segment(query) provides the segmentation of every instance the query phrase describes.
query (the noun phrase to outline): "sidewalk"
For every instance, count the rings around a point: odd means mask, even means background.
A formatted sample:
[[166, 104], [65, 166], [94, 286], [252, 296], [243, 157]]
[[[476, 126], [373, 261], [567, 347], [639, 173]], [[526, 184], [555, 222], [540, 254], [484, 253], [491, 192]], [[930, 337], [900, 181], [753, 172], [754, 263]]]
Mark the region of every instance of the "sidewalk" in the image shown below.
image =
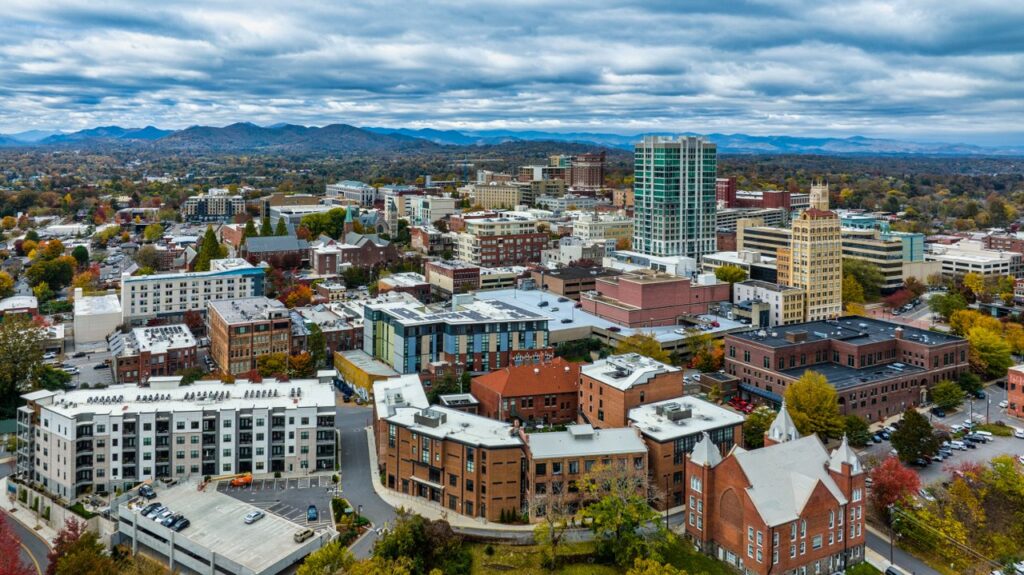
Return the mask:
[[[14, 507], [17, 511], [8, 513], [7, 516], [13, 518], [24, 527], [37, 535], [45, 542], [47, 546], [52, 548], [59, 532], [54, 529], [37, 520], [37, 516], [33, 512], [30, 507], [15, 499]], [[0, 489], [6, 497], [8, 486], [7, 476], [0, 479]], [[3, 503], [3, 508], [8, 511], [11, 509], [9, 499]]]
[[[394, 508], [404, 508], [432, 520], [444, 519], [454, 528], [484, 529], [497, 532], [520, 533], [532, 533], [536, 525], [506, 524], [489, 522], [484, 519], [472, 518], [450, 511], [439, 504], [422, 498], [400, 493], [386, 488], [380, 482], [379, 474], [371, 473], [373, 487], [378, 496]], [[378, 466], [373, 427], [366, 427], [371, 470], [376, 470]]]

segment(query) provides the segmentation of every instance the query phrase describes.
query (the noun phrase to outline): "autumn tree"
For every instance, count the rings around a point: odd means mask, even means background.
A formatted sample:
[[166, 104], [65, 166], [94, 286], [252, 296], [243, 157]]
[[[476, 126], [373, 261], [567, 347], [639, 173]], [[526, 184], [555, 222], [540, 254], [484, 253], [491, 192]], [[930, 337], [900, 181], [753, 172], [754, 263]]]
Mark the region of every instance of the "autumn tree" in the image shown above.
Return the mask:
[[844, 304], [856, 303], [860, 304], [864, 303], [865, 299], [864, 289], [853, 274], [848, 274], [843, 278], [842, 285], [842, 300]]
[[962, 281], [963, 285], [967, 288], [979, 299], [983, 299], [987, 294], [985, 278], [980, 274], [973, 272], [969, 272], [963, 276]]
[[14, 289], [15, 283], [10, 274], [4, 271], [0, 271], [0, 299], [11, 297], [14, 293]]
[[976, 372], [990, 378], [999, 377], [1005, 375], [1009, 367], [1013, 365], [1010, 343], [1003, 338], [999, 333], [983, 327], [973, 327], [967, 334], [967, 339], [969, 343], [969, 358], [971, 366]]
[[949, 380], [944, 380], [933, 386], [930, 392], [930, 396], [933, 403], [938, 407], [945, 409], [951, 409], [959, 407], [964, 402], [964, 390], [956, 383]]
[[118, 571], [118, 567], [110, 556], [106, 554], [104, 545], [97, 533], [90, 531], [85, 531], [57, 557], [54, 575], [109, 575]]
[[300, 353], [289, 356], [288, 361], [288, 373], [291, 377], [304, 378], [315, 377], [317, 368], [313, 365], [311, 355], [305, 351]]
[[318, 324], [312, 323], [309, 327], [309, 334], [307, 337], [307, 346], [315, 369], [321, 369], [327, 366], [327, 350], [326, 340], [322, 330]]
[[759, 406], [749, 414], [743, 424], [743, 430], [744, 446], [748, 448], [761, 448], [764, 444], [764, 436], [768, 429], [776, 418], [777, 413], [768, 406]]
[[635, 559], [633, 566], [626, 572], [626, 575], [687, 575], [686, 571], [677, 568], [670, 564], [664, 564], [652, 558], [643, 558], [639, 557]]
[[160, 265], [160, 255], [157, 249], [151, 245], [144, 245], [138, 249], [134, 257], [135, 263], [140, 267], [146, 267], [154, 269], [158, 269]]
[[668, 353], [663, 350], [660, 343], [655, 339], [653, 335], [641, 333], [636, 333], [629, 336], [620, 342], [616, 348], [616, 354], [638, 353], [664, 363], [669, 363], [670, 359]]
[[950, 292], [948, 293], [939, 293], [933, 294], [929, 300], [929, 306], [933, 312], [937, 313], [944, 319], [950, 318], [953, 313], [967, 308], [967, 301], [959, 292]]
[[983, 327], [991, 331], [998, 333], [1002, 332], [1003, 326], [999, 320], [989, 315], [984, 314], [972, 309], [955, 310], [950, 316], [949, 321], [950, 328], [953, 333], [957, 335], [966, 335], [969, 331], [975, 327]]
[[785, 399], [788, 410], [794, 422], [801, 434], [807, 435], [815, 433], [823, 437], [837, 437], [842, 432], [843, 422], [839, 411], [836, 392], [823, 375], [812, 370], [807, 370], [797, 381], [787, 386], [785, 392]]
[[260, 375], [264, 377], [268, 377], [287, 374], [289, 365], [287, 353], [278, 352], [276, 353], [268, 353], [257, 357], [257, 369]]
[[408, 561], [408, 571], [413, 575], [429, 575], [435, 568], [446, 575], [469, 575], [472, 565], [472, 558], [467, 548], [462, 545], [462, 538], [452, 530], [447, 521], [441, 520], [432, 520], [400, 510], [391, 531], [378, 540], [373, 550], [373, 559], [379, 561]]
[[843, 258], [843, 276], [853, 276], [863, 289], [865, 301], [876, 301], [879, 297], [881, 288], [884, 284], [884, 277], [876, 264], [864, 260], [849, 258]]
[[143, 232], [143, 237], [145, 242], [150, 243], [154, 242], [162, 238], [164, 234], [164, 229], [161, 223], [155, 223], [147, 225]]
[[[583, 509], [583, 516], [591, 520], [590, 527], [595, 536], [598, 554], [608, 560], [623, 566], [632, 564], [635, 558], [649, 556], [664, 538], [665, 528], [647, 499], [648, 491], [647, 470], [635, 468], [628, 463], [624, 466], [598, 465], [582, 479], [582, 490], [592, 502]], [[645, 525], [647, 530], [640, 532]]]
[[881, 517], [887, 517], [886, 510], [891, 505], [904, 503], [909, 501], [913, 494], [917, 493], [920, 487], [920, 479], [917, 473], [903, 465], [897, 457], [889, 456], [882, 463], [871, 470], [872, 488], [870, 500], [876, 511]]
[[27, 382], [36, 368], [42, 361], [42, 347], [43, 335], [41, 331], [29, 318], [22, 314], [8, 315], [0, 324], [0, 407], [3, 412], [13, 412], [19, 401], [22, 385]]
[[540, 518], [541, 522], [534, 528], [534, 539], [537, 544], [546, 548], [546, 554], [542, 563], [552, 570], [556, 569], [559, 563], [558, 550], [570, 525], [570, 521], [575, 515], [575, 509], [568, 499], [568, 488], [562, 485], [556, 489], [553, 483], [548, 491], [542, 494], [536, 494], [529, 499], [530, 511], [533, 516]]
[[279, 299], [286, 307], [291, 308], [308, 306], [311, 302], [313, 297], [312, 290], [306, 284], [295, 284], [282, 293]]
[[686, 344], [691, 357], [691, 367], [699, 370], [704, 373], [720, 370], [724, 357], [722, 340], [717, 340], [710, 334], [697, 329], [687, 330]]
[[307, 556], [297, 570], [295, 575], [335, 575], [353, 566], [356, 562], [355, 558], [349, 549], [337, 541], [333, 541]]
[[891, 434], [891, 445], [896, 451], [901, 461], [910, 462], [923, 458], [929, 458], [937, 452], [939, 443], [934, 434], [934, 430], [926, 417], [913, 408], [908, 408], [904, 413], [900, 427]]
[[32, 567], [22, 560], [21, 554], [20, 543], [17, 537], [6, 523], [6, 515], [0, 512], [0, 574], [5, 575], [32, 575], [36, 572]]
[[59, 531], [48, 555], [48, 567], [45, 575], [55, 575], [59, 558], [69, 552], [72, 547], [82, 536], [86, 530], [86, 524], [70, 516], [65, 522], [63, 528]]
[[726, 264], [715, 269], [715, 276], [720, 282], [732, 284], [746, 280], [748, 276], [747, 272], [738, 266]]

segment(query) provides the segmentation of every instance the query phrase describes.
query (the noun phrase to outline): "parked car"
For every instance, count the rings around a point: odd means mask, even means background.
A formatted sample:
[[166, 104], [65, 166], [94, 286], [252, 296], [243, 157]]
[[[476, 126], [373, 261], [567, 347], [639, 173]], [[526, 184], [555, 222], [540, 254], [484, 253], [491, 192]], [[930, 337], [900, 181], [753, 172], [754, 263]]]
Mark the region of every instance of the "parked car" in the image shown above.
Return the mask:
[[252, 512], [251, 512], [245, 516], [244, 521], [247, 524], [251, 524], [263, 518], [266, 515], [261, 511], [257, 510]]
[[873, 434], [871, 438], [874, 443], [878, 444], [882, 442], [883, 440], [879, 434]]
[[924, 458], [918, 458], [912, 462], [912, 464], [921, 467], [926, 467], [930, 465], [930, 461]]
[[167, 509], [164, 505], [159, 505], [147, 513], [146, 512], [145, 517], [152, 519], [156, 517], [160, 514], [166, 511]]
[[106, 369], [109, 367], [105, 364], [101, 363], [93, 366], [94, 371], [95, 370], [99, 370]]
[[190, 526], [190, 522], [186, 517], [182, 516], [170, 526], [170, 529], [176, 532], [179, 532]]
[[307, 521], [313, 522], [318, 520], [318, 513], [317, 509], [315, 505], [309, 505], [307, 509]]
[[161, 524], [166, 527], [170, 527], [172, 525], [177, 521], [183, 517], [179, 512], [174, 514], [170, 515], [165, 518], [161, 521]]
[[48, 352], [43, 354], [43, 359], [46, 360], [56, 359], [57, 355], [55, 352]]
[[920, 497], [926, 501], [930, 502], [934, 502], [936, 500], [934, 496], [925, 488], [921, 488], [918, 493]]
[[243, 487], [251, 484], [253, 480], [252, 474], [246, 474], [238, 477], [233, 478], [230, 482], [230, 486], [235, 487]]
[[939, 407], [932, 407], [929, 412], [936, 416], [941, 418], [946, 416], [945, 410]]
[[144, 517], [148, 516], [148, 514], [156, 509], [162, 505], [158, 502], [153, 502], [145, 507], [140, 511], [140, 515]]
[[172, 515], [173, 513], [170, 509], [166, 509], [154, 517], [153, 518], [154, 522], [162, 523], [164, 519]]
[[558, 302], [568, 302], [569, 300], [568, 298], [564, 297], [559, 297], [558, 300]]
[[145, 498], [150, 500], [156, 497], [156, 493], [150, 485], [142, 485], [138, 490], [139, 495]]
[[294, 534], [293, 538], [296, 543], [301, 543], [313, 537], [314, 533], [312, 529], [307, 528], [297, 532]]
[[1016, 429], [1013, 434], [1016, 438], [1024, 439], [1024, 429]]
[[78, 351], [71, 356], [74, 358], [79, 358], [86, 357], [86, 352], [82, 351]]
[[1001, 408], [1006, 408], [1009, 406], [1009, 402], [1007, 400], [1003, 400], [999, 402], [998, 406]]
[[568, 318], [563, 318], [562, 320], [561, 318], [561, 323], [565, 324], [572, 323], [572, 319]]
[[978, 390], [974, 392], [974, 394], [975, 398], [980, 399], [985, 399], [987, 396], [986, 392], [982, 390]]
[[882, 439], [887, 440], [891, 440], [891, 433], [885, 430], [882, 430], [876, 435], [879, 435]]

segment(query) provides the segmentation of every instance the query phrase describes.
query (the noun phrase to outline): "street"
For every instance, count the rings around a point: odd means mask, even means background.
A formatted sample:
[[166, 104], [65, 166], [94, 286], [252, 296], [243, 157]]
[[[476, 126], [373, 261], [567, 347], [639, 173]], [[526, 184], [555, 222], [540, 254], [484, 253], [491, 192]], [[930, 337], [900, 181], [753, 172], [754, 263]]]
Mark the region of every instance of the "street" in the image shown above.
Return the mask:
[[[378, 496], [373, 487], [371, 474], [377, 471], [371, 469], [365, 428], [370, 424], [372, 413], [371, 408], [342, 405], [337, 408], [336, 426], [339, 430], [340, 436], [341, 496], [346, 498], [351, 505], [362, 508], [361, 513], [370, 520], [374, 529], [382, 527], [394, 521], [396, 517], [395, 510]], [[377, 537], [376, 531], [370, 530], [350, 547], [357, 558], [369, 557]]]
[[[49, 565], [48, 557], [49, 549], [45, 542], [31, 530], [23, 526], [7, 512], [6, 502], [3, 507], [6, 523], [21, 543], [21, 552], [24, 563], [31, 566], [41, 575], [48, 569]], [[14, 468], [14, 462], [0, 464], [0, 477], [4, 477], [12, 473]]]

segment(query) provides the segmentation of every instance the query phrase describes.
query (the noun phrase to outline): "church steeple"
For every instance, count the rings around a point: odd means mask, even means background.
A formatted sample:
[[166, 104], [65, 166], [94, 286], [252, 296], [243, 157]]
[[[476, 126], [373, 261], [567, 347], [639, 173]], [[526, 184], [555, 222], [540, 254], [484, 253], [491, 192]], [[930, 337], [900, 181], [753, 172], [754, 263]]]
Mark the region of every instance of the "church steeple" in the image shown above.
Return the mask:
[[783, 400], [779, 413], [765, 434], [765, 446], [776, 444], [799, 439], [801, 436], [787, 409]]

